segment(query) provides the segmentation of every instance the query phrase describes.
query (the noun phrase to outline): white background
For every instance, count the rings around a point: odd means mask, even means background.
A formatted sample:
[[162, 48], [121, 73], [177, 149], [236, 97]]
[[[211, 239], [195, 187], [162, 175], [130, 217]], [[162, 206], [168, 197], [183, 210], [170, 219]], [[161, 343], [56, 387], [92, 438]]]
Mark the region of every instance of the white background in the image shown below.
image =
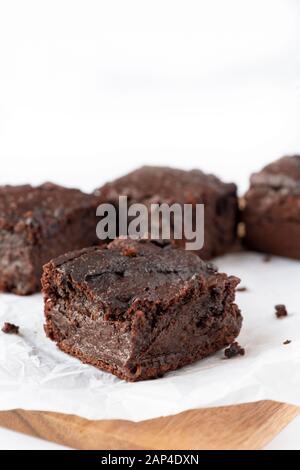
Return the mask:
[[[300, 28], [300, 2], [296, 0], [218, 0], [196, 1], [186, 0], [88, 1], [30, 1], [0, 0], [0, 155], [1, 161], [0, 184], [28, 182], [37, 183], [47, 180], [91, 190], [108, 180], [142, 164], [164, 164], [185, 168], [197, 167], [239, 183], [241, 193], [246, 188], [249, 174], [271, 160], [285, 154], [300, 152]], [[14, 442], [12, 435], [0, 431], [0, 444]]]
[[236, 180], [245, 187], [249, 173], [275, 157], [299, 151], [300, 143], [299, 121], [300, 113], [300, 5], [298, 0], [197, 0], [75, 1], [30, 1], [0, 0], [0, 148], [1, 162], [0, 183], [52, 180], [70, 185], [79, 185], [88, 190], [100, 185], [103, 181], [146, 162], [185, 167], [199, 167], [218, 174], [228, 180]]

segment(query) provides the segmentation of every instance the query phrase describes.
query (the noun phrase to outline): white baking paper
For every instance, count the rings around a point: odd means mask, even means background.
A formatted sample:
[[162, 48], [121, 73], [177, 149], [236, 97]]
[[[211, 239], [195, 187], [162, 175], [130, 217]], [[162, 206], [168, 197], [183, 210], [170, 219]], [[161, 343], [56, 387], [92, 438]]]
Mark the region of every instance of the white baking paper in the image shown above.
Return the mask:
[[[244, 323], [239, 342], [246, 350], [246, 356], [225, 360], [223, 351], [205, 360], [171, 373], [158, 380], [135, 383], [127, 383], [94, 368], [83, 364], [58, 350], [53, 342], [46, 338], [43, 329], [43, 304], [41, 294], [23, 298], [8, 294], [0, 294], [0, 324], [7, 320], [20, 326], [20, 336], [0, 334], [0, 409], [5, 410], [17, 408], [52, 411], [72, 414], [91, 419], [127, 419], [137, 421], [177, 413], [188, 409], [226, 405], [269, 399], [300, 405], [300, 262], [275, 257], [269, 262], [263, 262], [263, 255], [247, 253], [238, 253], [217, 259], [217, 264], [222, 271], [239, 276], [249, 291], [237, 293], [237, 301], [244, 315]], [[290, 316], [279, 320], [274, 316], [274, 304], [285, 303]], [[284, 340], [291, 340], [291, 344], [283, 345]]]

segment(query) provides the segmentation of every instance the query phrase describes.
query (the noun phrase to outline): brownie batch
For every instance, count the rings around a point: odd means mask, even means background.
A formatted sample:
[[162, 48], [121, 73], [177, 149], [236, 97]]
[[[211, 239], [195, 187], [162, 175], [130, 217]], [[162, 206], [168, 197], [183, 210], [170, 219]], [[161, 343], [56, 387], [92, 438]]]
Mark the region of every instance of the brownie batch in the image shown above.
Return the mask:
[[[234, 301], [239, 279], [219, 272], [211, 264], [204, 261], [232, 250], [238, 239], [238, 224], [241, 220], [245, 227], [244, 246], [258, 251], [300, 259], [300, 156], [281, 158], [252, 176], [250, 188], [245, 197], [245, 207], [243, 211], [238, 210], [237, 188], [199, 170], [185, 171], [162, 167], [143, 167], [98, 189], [92, 195], [48, 183], [38, 187], [24, 186], [0, 186], [0, 291], [24, 295], [40, 291], [41, 274], [45, 301], [46, 333], [65, 352], [128, 381], [152, 379], [209, 355], [234, 343], [242, 324], [242, 316]], [[143, 203], [150, 209], [152, 203], [205, 204], [205, 237], [203, 249], [196, 252], [184, 250], [186, 240], [155, 241], [122, 239], [100, 243], [96, 235], [96, 209], [100, 203], [112, 203], [118, 211], [118, 199], [120, 195], [128, 196], [128, 204]], [[245, 351], [241, 347], [237, 355]]]
[[97, 238], [95, 233], [97, 200], [94, 195], [85, 194], [76, 189], [68, 189], [48, 182], [38, 187], [33, 187], [29, 185], [0, 187], [0, 291], [12, 292], [21, 295], [31, 294], [40, 290], [40, 282], [43, 264], [62, 253], [97, 243]]
[[284, 157], [268, 165], [260, 172], [252, 175], [250, 188], [245, 197], [246, 206], [243, 215], [246, 231], [245, 244], [250, 249], [266, 253], [300, 259], [300, 156], [294, 156], [292, 157]]
[[[95, 192], [100, 202], [110, 202], [118, 208], [118, 196], [127, 196], [129, 205], [135, 203], [142, 203], [150, 209], [151, 205], [155, 203], [159, 204], [166, 203], [170, 205], [174, 203], [185, 204], [205, 204], [205, 213], [204, 236], [205, 240], [204, 247], [198, 253], [202, 259], [207, 260], [225, 253], [231, 249], [236, 240], [236, 231], [238, 215], [238, 208], [237, 189], [235, 184], [225, 184], [213, 175], [206, 174], [199, 170], [186, 171], [164, 167], [155, 167], [145, 166], [125, 176], [105, 185]], [[185, 247], [186, 239], [181, 240], [175, 240], [175, 244], [180, 247]]]

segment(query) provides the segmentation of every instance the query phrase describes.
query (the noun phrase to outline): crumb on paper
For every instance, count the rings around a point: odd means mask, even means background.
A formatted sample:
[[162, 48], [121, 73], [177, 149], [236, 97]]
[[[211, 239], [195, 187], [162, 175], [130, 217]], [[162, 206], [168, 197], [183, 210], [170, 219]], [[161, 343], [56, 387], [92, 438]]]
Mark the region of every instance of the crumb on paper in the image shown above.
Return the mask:
[[287, 345], [291, 343], [293, 341], [289, 340], [287, 340], [283, 342], [283, 345]]
[[277, 318], [283, 318], [288, 316], [288, 313], [285, 305], [283, 304], [279, 304], [275, 306], [275, 314]]
[[2, 328], [2, 332], [6, 334], [18, 334], [19, 332], [19, 326], [16, 325], [8, 322], [5, 322]]
[[248, 290], [249, 289], [245, 286], [241, 286], [237, 288], [236, 291], [239, 292], [247, 292]]
[[271, 261], [272, 260], [272, 256], [268, 254], [266, 254], [263, 258], [263, 262], [267, 263]]
[[234, 342], [224, 351], [225, 357], [225, 358], [229, 359], [235, 357], [239, 355], [244, 356], [245, 354], [245, 349], [240, 346], [238, 342]]

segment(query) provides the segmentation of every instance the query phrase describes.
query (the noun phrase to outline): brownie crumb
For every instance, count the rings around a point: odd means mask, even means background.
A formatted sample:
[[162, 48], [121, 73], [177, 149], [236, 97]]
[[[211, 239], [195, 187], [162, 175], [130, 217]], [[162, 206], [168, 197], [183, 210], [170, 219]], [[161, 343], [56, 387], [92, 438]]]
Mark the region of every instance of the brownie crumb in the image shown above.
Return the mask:
[[283, 342], [283, 345], [287, 345], [291, 343], [291, 340], [287, 340]]
[[19, 326], [17, 326], [14, 324], [7, 322], [5, 322], [2, 328], [2, 332], [6, 334], [18, 334], [19, 332]]
[[281, 304], [275, 306], [275, 314], [277, 318], [282, 318], [288, 316], [288, 313], [285, 305]]
[[263, 262], [267, 263], [271, 261], [272, 260], [272, 256], [268, 254], [263, 257]]
[[234, 342], [226, 349], [225, 349], [224, 353], [226, 358], [229, 359], [239, 355], [244, 356], [245, 354], [245, 349], [240, 346], [238, 342]]
[[248, 290], [249, 289], [245, 286], [240, 286], [242, 287], [239, 287], [235, 290], [238, 292], [247, 292]]

